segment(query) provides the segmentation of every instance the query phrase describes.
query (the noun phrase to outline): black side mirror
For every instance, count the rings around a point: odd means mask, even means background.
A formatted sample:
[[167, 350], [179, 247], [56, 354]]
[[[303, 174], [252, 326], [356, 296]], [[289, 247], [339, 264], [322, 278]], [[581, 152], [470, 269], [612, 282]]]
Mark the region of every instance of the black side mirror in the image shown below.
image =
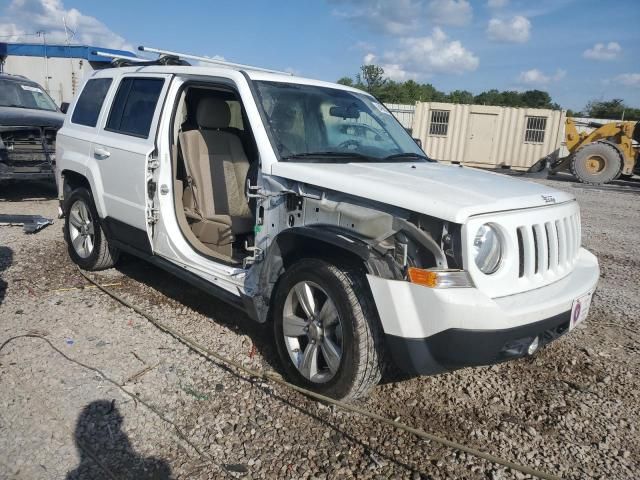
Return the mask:
[[61, 112], [66, 114], [69, 108], [70, 104], [67, 102], [62, 102], [61, 106], [60, 107]]
[[417, 145], [421, 148], [422, 148], [422, 143], [420, 139], [418, 138], [413, 138], [413, 139]]

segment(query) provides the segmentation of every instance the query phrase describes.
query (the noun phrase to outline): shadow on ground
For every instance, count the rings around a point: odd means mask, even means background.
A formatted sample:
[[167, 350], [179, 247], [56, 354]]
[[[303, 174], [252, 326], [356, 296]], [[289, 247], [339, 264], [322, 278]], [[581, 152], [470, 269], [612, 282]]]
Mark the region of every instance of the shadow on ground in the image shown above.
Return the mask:
[[54, 181], [0, 181], [0, 200], [11, 202], [16, 202], [23, 201], [27, 199], [46, 200], [55, 199], [57, 196], [56, 185]]
[[170, 466], [166, 461], [153, 457], [143, 457], [136, 453], [127, 436], [122, 430], [123, 418], [115, 404], [115, 400], [99, 400], [90, 403], [84, 407], [78, 417], [74, 434], [74, 439], [80, 458], [78, 466], [67, 474], [66, 480], [108, 479], [112, 478], [138, 480], [168, 480], [172, 478]]
[[0, 246], [0, 305], [2, 304], [5, 297], [8, 286], [8, 284], [3, 278], [3, 272], [10, 267], [13, 261], [13, 251], [11, 248], [4, 246]]

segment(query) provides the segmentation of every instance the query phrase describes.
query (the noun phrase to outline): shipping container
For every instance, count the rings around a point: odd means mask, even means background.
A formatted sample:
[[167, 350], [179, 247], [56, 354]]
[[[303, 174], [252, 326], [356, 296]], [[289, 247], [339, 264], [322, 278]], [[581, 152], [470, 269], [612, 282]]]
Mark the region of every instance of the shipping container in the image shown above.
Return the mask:
[[413, 136], [420, 139], [424, 150], [430, 157], [440, 161], [489, 168], [512, 168], [518, 170], [526, 170], [543, 158], [557, 159], [564, 137], [565, 111], [559, 110], [473, 105], [427, 102], [420, 102], [416, 104], [413, 126]]

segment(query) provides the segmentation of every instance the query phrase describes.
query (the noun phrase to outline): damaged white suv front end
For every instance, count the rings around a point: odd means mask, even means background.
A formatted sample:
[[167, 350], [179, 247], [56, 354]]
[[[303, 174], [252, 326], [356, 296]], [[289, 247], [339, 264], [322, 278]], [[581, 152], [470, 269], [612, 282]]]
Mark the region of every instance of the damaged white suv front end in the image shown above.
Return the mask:
[[[326, 189], [413, 211], [419, 219], [418, 228], [428, 232], [443, 254], [439, 264], [426, 265], [404, 253], [418, 250], [395, 241], [395, 258], [402, 266], [402, 279], [368, 273], [367, 277], [390, 352], [399, 368], [411, 373], [431, 374], [467, 366], [491, 364], [531, 354], [570, 330], [585, 318], [599, 277], [597, 258], [582, 247], [579, 206], [572, 195], [537, 184], [477, 170], [434, 163], [406, 162], [395, 164], [377, 164], [325, 165], [313, 174], [309, 169], [317, 166], [281, 163], [273, 167], [276, 174], [302, 182], [311, 182]], [[405, 232], [407, 244], [412, 243], [411, 232]]]

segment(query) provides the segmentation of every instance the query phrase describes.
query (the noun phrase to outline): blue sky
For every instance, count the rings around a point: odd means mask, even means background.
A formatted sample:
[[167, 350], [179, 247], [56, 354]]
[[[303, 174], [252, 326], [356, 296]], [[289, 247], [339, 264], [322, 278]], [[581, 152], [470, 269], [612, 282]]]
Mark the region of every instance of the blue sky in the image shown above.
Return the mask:
[[614, 3], [586, 0], [315, 0], [175, 1], [0, 0], [0, 40], [40, 40], [31, 33], [46, 29], [50, 41], [64, 39], [62, 17], [75, 33], [73, 41], [107, 47], [131, 47], [141, 44], [202, 55], [220, 55], [228, 60], [290, 70], [305, 76], [334, 81], [344, 75], [353, 76], [365, 61], [382, 65], [392, 78], [429, 82], [441, 90], [465, 89], [477, 93], [490, 88], [519, 90], [535, 88], [546, 90], [565, 108], [581, 109], [589, 99], [623, 98], [630, 106], [640, 107], [640, 0], [619, 0]]

